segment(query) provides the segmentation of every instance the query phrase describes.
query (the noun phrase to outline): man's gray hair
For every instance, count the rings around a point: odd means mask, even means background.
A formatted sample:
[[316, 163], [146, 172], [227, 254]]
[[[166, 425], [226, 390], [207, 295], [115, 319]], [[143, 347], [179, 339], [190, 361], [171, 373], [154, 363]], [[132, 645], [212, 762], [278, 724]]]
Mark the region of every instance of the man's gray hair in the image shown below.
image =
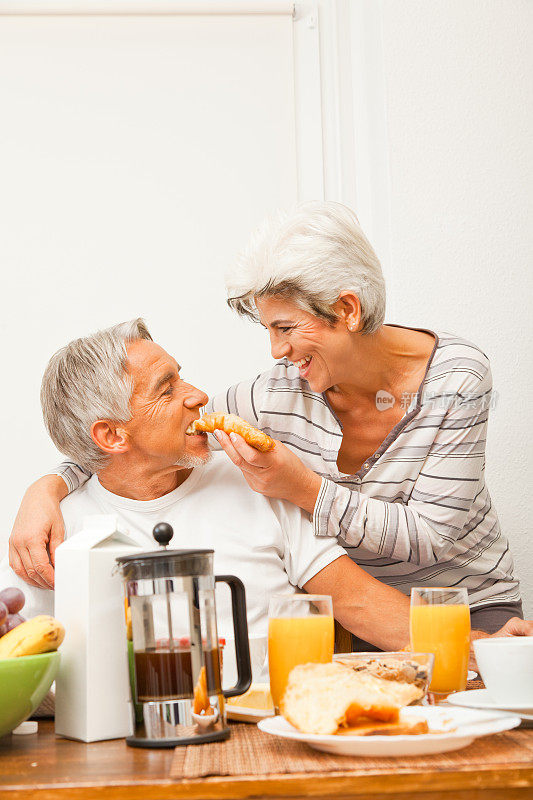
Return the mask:
[[359, 297], [362, 310], [362, 333], [374, 333], [384, 322], [386, 299], [385, 284], [379, 260], [361, 228], [354, 212], [344, 205], [334, 202], [312, 202], [299, 205], [293, 214], [280, 213], [267, 219], [252, 235], [247, 247], [238, 257], [226, 280], [229, 305], [238, 313], [259, 321], [254, 299], [264, 296], [279, 296], [289, 299], [305, 310], [333, 323], [337, 320], [333, 307], [342, 291], [351, 291]]
[[58, 450], [84, 468], [96, 473], [107, 463], [108, 457], [94, 442], [90, 433], [92, 424], [101, 418], [120, 423], [131, 419], [130, 403], [133, 387], [132, 379], [126, 372], [127, 344], [137, 340], [152, 340], [145, 322], [138, 318], [73, 341], [55, 353], [46, 367], [41, 386], [41, 403], [45, 425], [49, 434]]

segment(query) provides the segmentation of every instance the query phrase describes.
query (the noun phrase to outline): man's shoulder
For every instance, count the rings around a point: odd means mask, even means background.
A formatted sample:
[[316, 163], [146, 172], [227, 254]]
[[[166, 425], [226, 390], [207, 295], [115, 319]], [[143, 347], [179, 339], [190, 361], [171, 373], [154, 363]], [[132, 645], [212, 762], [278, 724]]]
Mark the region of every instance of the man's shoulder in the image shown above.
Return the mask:
[[60, 508], [64, 521], [66, 537], [73, 535], [78, 527], [83, 516], [87, 514], [98, 512], [97, 504], [92, 495], [93, 484], [97, 479], [95, 474], [88, 481], [65, 497], [60, 504]]
[[227, 505], [229, 511], [238, 509], [242, 513], [249, 515], [251, 520], [253, 514], [260, 516], [263, 521], [267, 518], [290, 538], [294, 536], [307, 538], [311, 541], [316, 541], [313, 533], [310, 515], [289, 501], [267, 497], [251, 489], [244, 477], [240, 469], [235, 466], [224, 453], [216, 453], [213, 458], [203, 469], [201, 479], [194, 487], [194, 491], [205, 490], [212, 499], [218, 495], [222, 504]]
[[219, 513], [227, 513], [241, 518], [245, 517], [251, 521], [261, 519], [264, 523], [267, 519], [274, 524], [283, 524], [283, 516], [279, 510], [279, 505], [288, 507], [287, 516], [290, 517], [292, 513], [299, 513], [300, 509], [284, 501], [273, 501], [269, 498], [251, 489], [244, 477], [240, 469], [231, 462], [225, 453], [215, 453], [211, 461], [203, 467], [200, 479], [194, 486], [190, 495], [191, 501], [196, 496], [205, 494], [205, 502], [211, 513], [215, 513], [215, 506]]

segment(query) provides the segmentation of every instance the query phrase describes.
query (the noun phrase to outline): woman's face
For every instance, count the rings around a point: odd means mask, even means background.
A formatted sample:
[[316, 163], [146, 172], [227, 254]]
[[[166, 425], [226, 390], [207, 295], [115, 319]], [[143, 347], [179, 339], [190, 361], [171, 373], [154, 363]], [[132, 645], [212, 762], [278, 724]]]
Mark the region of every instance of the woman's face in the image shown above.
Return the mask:
[[300, 376], [306, 380], [313, 391], [324, 392], [343, 379], [343, 369], [349, 350], [350, 339], [345, 322], [342, 318], [332, 325], [320, 318], [303, 310], [289, 300], [273, 297], [256, 298], [256, 306], [259, 312], [261, 324], [269, 331], [272, 357], [276, 359], [287, 358], [299, 369]]

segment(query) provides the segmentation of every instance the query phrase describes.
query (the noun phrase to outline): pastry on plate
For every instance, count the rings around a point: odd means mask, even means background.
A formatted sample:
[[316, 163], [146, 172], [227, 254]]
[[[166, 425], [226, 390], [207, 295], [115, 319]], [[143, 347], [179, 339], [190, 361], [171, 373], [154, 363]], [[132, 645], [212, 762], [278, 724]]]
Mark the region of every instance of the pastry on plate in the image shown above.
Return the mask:
[[337, 662], [322, 664], [305, 664], [297, 666], [291, 671], [286, 689], [280, 704], [281, 713], [295, 727], [304, 733], [327, 734], [339, 733], [345, 728], [357, 726], [361, 719], [374, 722], [398, 723], [400, 709], [419, 698], [423, 691], [414, 685], [386, 680], [367, 673], [358, 672]]
[[337, 730], [337, 735], [360, 736], [370, 736], [415, 735], [426, 734], [430, 732], [428, 724], [425, 719], [413, 720], [400, 720], [396, 722], [382, 722], [368, 718], [361, 717], [354, 726], [348, 727], [342, 727]]

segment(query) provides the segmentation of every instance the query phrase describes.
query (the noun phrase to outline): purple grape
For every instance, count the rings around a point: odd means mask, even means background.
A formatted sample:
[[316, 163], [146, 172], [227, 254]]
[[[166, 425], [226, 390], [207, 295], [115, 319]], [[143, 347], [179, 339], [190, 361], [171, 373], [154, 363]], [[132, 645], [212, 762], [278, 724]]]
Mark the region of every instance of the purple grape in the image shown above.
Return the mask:
[[9, 612], [7, 607], [4, 602], [3, 603], [0, 599], [0, 626], [4, 624], [7, 618]]
[[9, 614], [17, 614], [23, 607], [25, 602], [25, 597], [23, 593], [19, 588], [10, 587], [0, 591], [0, 599], [7, 607]]
[[2, 637], [7, 631], [7, 622], [0, 625], [0, 637]]
[[4, 632], [9, 632], [22, 623], [26, 621], [21, 615], [17, 614], [10, 614], [7, 619], [7, 622], [5, 623], [7, 630]]

